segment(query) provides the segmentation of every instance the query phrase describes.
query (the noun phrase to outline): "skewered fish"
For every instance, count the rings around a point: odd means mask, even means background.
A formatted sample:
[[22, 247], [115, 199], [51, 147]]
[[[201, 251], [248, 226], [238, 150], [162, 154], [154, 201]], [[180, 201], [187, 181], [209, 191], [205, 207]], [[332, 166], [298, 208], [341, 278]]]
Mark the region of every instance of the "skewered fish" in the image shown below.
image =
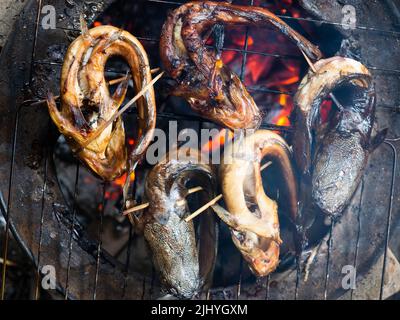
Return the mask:
[[138, 229], [142, 229], [153, 254], [153, 261], [167, 290], [178, 297], [190, 298], [200, 290], [206, 290], [211, 286], [213, 271], [217, 253], [217, 227], [214, 214], [210, 212], [203, 213], [200, 219], [200, 227], [198, 245], [198, 250], [196, 244], [195, 230], [193, 221], [185, 222], [183, 218], [190, 214], [186, 199], [188, 192], [187, 184], [192, 182], [203, 188], [202, 195], [204, 200], [210, 200], [215, 196], [216, 180], [214, 172], [210, 166], [200, 163], [200, 155], [197, 150], [182, 148], [178, 152], [171, 152], [151, 170], [146, 181], [145, 190], [150, 206], [138, 222]]
[[317, 47], [313, 45], [276, 16], [264, 8], [245, 6], [239, 6], [224, 2], [199, 1], [187, 3], [181, 6], [169, 15], [163, 27], [160, 43], [160, 55], [163, 63], [169, 75], [179, 83], [173, 94], [186, 99], [192, 108], [202, 116], [215, 122], [232, 129], [247, 128], [258, 128], [262, 118], [259, 110], [252, 98], [237, 75], [223, 64], [219, 56], [207, 49], [202, 38], [203, 31], [217, 24], [230, 24], [252, 26], [271, 26], [282, 32], [311, 58], [316, 59], [320, 58], [321, 54]]
[[296, 180], [291, 165], [289, 148], [283, 138], [273, 132], [266, 130], [258, 130], [254, 134], [247, 136], [240, 141], [229, 145], [224, 153], [223, 163], [220, 167], [220, 176], [222, 191], [227, 210], [218, 205], [212, 206], [218, 215], [231, 229], [233, 242], [240, 251], [254, 273], [258, 276], [265, 276], [275, 270], [279, 262], [279, 247], [281, 243], [277, 203], [265, 194], [260, 171], [260, 162], [264, 159], [269, 160], [278, 165], [282, 178], [282, 194], [287, 197], [288, 211], [291, 221], [295, 221], [297, 213], [297, 189]]
[[129, 156], [125, 140], [125, 133], [122, 119], [118, 117], [113, 123], [102, 129], [102, 127], [116, 112], [124, 100], [128, 85], [128, 80], [122, 82], [111, 97], [104, 75], [105, 66], [108, 59], [113, 56], [119, 56], [126, 60], [130, 68], [135, 88], [138, 91], [152, 80], [147, 54], [138, 40], [129, 33], [111, 26], [100, 26], [83, 32], [70, 46], [66, 54], [61, 73], [61, 110], [57, 108], [54, 96], [50, 92], [47, 101], [51, 118], [81, 161], [86, 165], [96, 174], [105, 180], [112, 180], [122, 175], [127, 169], [127, 158], [129, 161], [128, 165], [131, 169], [145, 151], [152, 138], [156, 119], [156, 108], [154, 92], [152, 86], [137, 102], [141, 134]]
[[[371, 136], [375, 117], [375, 92], [370, 73], [364, 65], [352, 59], [341, 57], [320, 60], [315, 65], [316, 73], [310, 71], [302, 81], [295, 97], [295, 132], [293, 144], [296, 163], [302, 175], [306, 188], [311, 188], [312, 201], [325, 213], [331, 216], [336, 216], [341, 214], [351, 199], [361, 179], [370, 154], [384, 139], [387, 130], [383, 130], [374, 137]], [[343, 109], [339, 109], [331, 116], [328, 124], [320, 125], [320, 107], [324, 98], [335, 89], [335, 95], [341, 102]]]

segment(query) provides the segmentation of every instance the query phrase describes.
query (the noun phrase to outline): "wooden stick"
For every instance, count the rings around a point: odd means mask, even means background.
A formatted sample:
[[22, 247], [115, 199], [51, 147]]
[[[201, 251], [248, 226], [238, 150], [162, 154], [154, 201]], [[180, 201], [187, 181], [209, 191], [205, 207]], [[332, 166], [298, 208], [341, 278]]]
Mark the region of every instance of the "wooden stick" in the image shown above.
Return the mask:
[[[111, 80], [106, 83], [109, 85], [113, 85], [118, 84], [123, 81], [128, 77], [129, 78], [131, 78], [131, 75], [126, 75], [128, 76], [125, 76]], [[48, 100], [44, 99], [42, 100], [40, 100], [33, 103], [33, 105], [41, 104], [46, 102]], [[151, 74], [153, 74], [157, 73], [160, 69], [161, 68], [155, 68], [150, 70]], [[53, 97], [55, 98], [53, 99], [57, 100], [61, 97], [58, 95]]]
[[196, 187], [195, 187], [188, 190], [188, 194], [197, 193], [195, 192], [201, 191], [204, 189], [200, 186]]
[[150, 82], [133, 98], [123, 107], [116, 112], [114, 114], [112, 117], [97, 129], [93, 133], [85, 142], [84, 144], [80, 146], [81, 149], [85, 148], [88, 145], [98, 137], [104, 130], [106, 128], [111, 124], [120, 116], [134, 103], [140, 98], [163, 76], [164, 72], [162, 72], [157, 76]]
[[263, 165], [260, 167], [260, 171], [262, 171], [267, 168], [271, 165], [272, 165], [272, 162], [270, 161], [268, 162], [267, 162]]
[[123, 214], [123, 215], [127, 215], [134, 212], [139, 211], [146, 208], [150, 205], [148, 201], [147, 203], [144, 203], [140, 205], [136, 206], [124, 211]]
[[[187, 222], [191, 220], [200, 214], [220, 200], [222, 198], [222, 194], [220, 194], [187, 217], [185, 219], [186, 223]], [[148, 202], [131, 208], [124, 211], [122, 215], [127, 215], [137, 211], [139, 211], [148, 207], [149, 203]], [[203, 190], [203, 188], [199, 186], [195, 187], [188, 190], [188, 194], [190, 194]], [[271, 165], [272, 164], [271, 160], [260, 167], [260, 171], [262, 171]], [[182, 199], [177, 202], [178, 205], [182, 205], [185, 204], [186, 199]]]
[[210, 207], [217, 203], [223, 196], [224, 195], [220, 194], [219, 195], [201, 207], [183, 220], [185, 220], [185, 222], [189, 222], [190, 221], [194, 218], [199, 215]]
[[[123, 211], [123, 215], [127, 215], [134, 212], [139, 211], [146, 208], [150, 205], [149, 202], [142, 204]], [[188, 190], [188, 194], [190, 194], [198, 192], [202, 190], [203, 190], [203, 188], [199, 186], [197, 187], [195, 187]], [[177, 202], [178, 205], [183, 205], [185, 202], [185, 200], [183, 199]]]
[[[304, 51], [300, 49], [304, 57], [311, 69], [314, 73], [317, 73], [317, 71], [314, 65], [310, 59], [305, 53]], [[329, 95], [333, 102], [337, 105], [340, 110], [343, 110], [344, 108], [343, 106], [333, 94], [334, 93], [329, 93]]]
[[127, 79], [129, 79], [132, 77], [129, 75], [128, 75], [118, 78], [108, 81], [108, 85], [114, 85], [119, 83]]
[[[195, 187], [188, 190], [188, 195], [194, 193], [198, 192], [203, 190], [204, 189], [200, 186], [196, 187]], [[187, 202], [186, 201], [185, 199], [182, 199], [177, 202], [178, 207], [179, 206], [183, 205]]]
[[[9, 260], [6, 260], [6, 265], [9, 266], [17, 266], [17, 265], [16, 263]], [[0, 258], [0, 264], [4, 264], [4, 259], [2, 258]]]
[[[132, 76], [128, 75], [126, 76], [125, 76], [108, 81], [108, 85], [113, 85], [118, 84], [126, 79], [131, 77]], [[45, 103], [47, 100], [44, 99], [37, 102], [34, 103], [36, 104]], [[55, 98], [53, 99], [57, 100], [61, 97], [58, 95], [53, 97]]]
[[317, 71], [314, 65], [310, 59], [305, 53], [304, 51], [300, 49], [300, 50], [308, 64], [313, 72], [316, 73]]
[[[221, 199], [223, 195], [221, 194], [220, 194], [207, 203], [190, 215], [184, 219], [186, 223], [187, 222], [188, 222], [194, 218], [199, 215], [210, 207], [212, 206]], [[272, 164], [271, 160], [260, 167], [260, 171], [262, 171], [271, 165]]]

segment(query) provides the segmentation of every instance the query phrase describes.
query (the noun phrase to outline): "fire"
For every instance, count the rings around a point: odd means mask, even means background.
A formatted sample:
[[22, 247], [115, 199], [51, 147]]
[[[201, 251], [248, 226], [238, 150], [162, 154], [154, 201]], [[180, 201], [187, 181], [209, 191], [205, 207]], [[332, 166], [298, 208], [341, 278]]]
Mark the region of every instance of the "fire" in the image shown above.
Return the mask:
[[286, 94], [280, 94], [279, 97], [279, 104], [284, 107], [287, 105], [287, 101], [288, 99]]
[[262, 76], [263, 75], [267, 74], [270, 69], [271, 65], [269, 62], [269, 59], [260, 59], [260, 57], [256, 55], [250, 55], [248, 58], [247, 62], [248, 74], [246, 78], [246, 81], [252, 85], [257, 83], [258, 81]]
[[234, 61], [237, 55], [237, 52], [233, 51], [224, 51], [222, 55], [222, 60], [224, 64], [228, 65]]
[[299, 80], [299, 76], [297, 75], [293, 75], [295, 76], [292, 76], [280, 82], [281, 85], [289, 85], [297, 83]]
[[214, 151], [218, 149], [225, 144], [226, 140], [226, 136], [230, 141], [234, 136], [234, 134], [231, 130], [227, 129], [222, 129], [215, 138], [210, 140], [202, 146], [201, 151], [203, 152], [207, 152]]
[[290, 112], [287, 112], [287, 110], [283, 110], [281, 114], [275, 118], [278, 120], [274, 121], [276, 125], [281, 126], [290, 126], [290, 119], [289, 121]]
[[[234, 38], [233, 42], [236, 46], [243, 47], [244, 47], [246, 43], [246, 39], [245, 35], [241, 35], [240, 37], [236, 38]], [[254, 39], [253, 37], [249, 35], [247, 38], [247, 46], [248, 48], [252, 47], [254, 43]]]
[[295, 18], [299, 18], [300, 17], [300, 13], [299, 12], [295, 12], [291, 15]]
[[289, 118], [291, 113], [293, 109], [293, 102], [292, 97], [287, 94], [280, 94], [278, 100], [279, 105], [281, 106], [281, 111], [280, 109], [279, 114], [272, 119], [272, 123], [273, 123], [279, 126], [290, 126], [290, 122]]
[[[125, 172], [123, 175], [115, 179], [112, 183], [112, 185], [119, 187], [123, 187], [126, 181], [127, 175]], [[132, 138], [128, 138], [127, 141], [128, 145], [133, 146], [135, 142], [136, 141]], [[132, 172], [130, 175], [130, 180], [132, 183], [135, 179], [135, 172]]]
[[332, 101], [330, 100], [324, 100], [321, 105], [320, 109], [320, 113], [321, 123], [324, 123], [328, 121], [329, 114], [332, 108]]
[[[271, 56], [266, 56], [258, 54], [248, 53], [246, 57], [246, 62], [244, 80], [246, 86], [254, 86], [261, 87], [286, 93], [296, 91], [300, 79], [300, 70], [301, 64], [299, 60], [287, 59], [282, 59]], [[293, 100], [291, 96], [287, 94], [265, 93], [256, 92], [253, 96], [257, 104], [261, 108], [267, 103], [268, 112], [272, 112], [269, 122], [280, 126], [290, 126], [290, 122], [289, 118], [293, 108]], [[286, 51], [288, 54], [292, 54], [289, 49], [296, 50], [286, 38], [266, 31], [266, 33], [260, 32], [248, 37], [248, 48], [255, 47], [253, 51], [277, 53]], [[233, 50], [228, 50], [222, 53], [222, 61], [238, 74], [241, 72], [241, 66], [243, 59], [243, 53]], [[244, 44], [245, 38], [243, 34], [237, 37], [237, 33], [227, 33], [232, 39], [227, 38], [227, 47], [238, 46], [242, 48]], [[216, 149], [219, 146], [213, 146], [211, 141], [207, 146], [203, 147], [207, 151]], [[271, 35], [271, 41], [264, 40]]]
[[[125, 172], [121, 177], [117, 178], [113, 181], [113, 184], [117, 186], [123, 187], [126, 181], [127, 175]], [[133, 171], [130, 175], [130, 180], [131, 182], [134, 181], [135, 177], [135, 173]]]
[[[251, 93], [258, 107], [267, 114], [267, 122], [275, 124], [279, 126], [290, 126], [290, 116], [293, 109], [293, 99], [291, 95], [283, 93], [296, 92], [299, 83], [301, 68], [304, 63], [295, 45], [289, 41], [285, 35], [267, 28], [263, 29], [257, 29], [249, 28], [247, 33], [243, 27], [229, 27], [225, 31], [225, 42], [224, 47], [233, 49], [222, 52], [222, 61], [237, 74], [241, 74], [244, 56], [246, 61], [244, 79], [244, 84], [248, 87], [257, 87]], [[264, 7], [274, 13], [298, 18], [302, 16], [302, 9], [296, 1], [290, 0], [275, 1], [267, 2], [259, 0], [255, 0], [253, 5]], [[309, 34], [313, 33], [314, 29], [301, 21], [296, 22]], [[245, 47], [246, 33], [248, 34], [247, 41], [247, 47], [250, 52], [246, 53], [239, 51]], [[275, 91], [283, 92], [282, 94], [271, 93], [256, 89], [263, 88]], [[248, 4], [243, 0], [239, 0], [239, 4]], [[300, 59], [294, 58], [289, 58], [296, 55]], [[211, 149], [214, 147], [210, 145], [206, 148]], [[281, 55], [286, 57], [277, 57], [274, 55]], [[265, 53], [263, 54], [257, 54], [256, 52]], [[326, 117], [323, 113], [322, 118]]]

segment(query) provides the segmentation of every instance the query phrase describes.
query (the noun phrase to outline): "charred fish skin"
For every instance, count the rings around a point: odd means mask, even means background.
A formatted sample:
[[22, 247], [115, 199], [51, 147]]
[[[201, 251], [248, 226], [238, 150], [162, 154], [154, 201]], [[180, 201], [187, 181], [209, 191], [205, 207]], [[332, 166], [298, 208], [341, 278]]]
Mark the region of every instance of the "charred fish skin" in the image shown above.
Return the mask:
[[74, 152], [82, 162], [98, 176], [107, 181], [114, 180], [128, 170], [142, 155], [151, 141], [155, 125], [156, 111], [154, 89], [150, 88], [144, 96], [137, 103], [139, 114], [144, 115], [145, 119], [140, 119], [141, 123], [145, 124], [142, 129], [143, 133], [134, 146], [133, 150], [129, 155], [125, 142], [125, 132], [122, 119], [119, 117], [101, 132], [97, 130], [107, 121], [111, 119], [122, 103], [127, 92], [128, 80], [123, 81], [111, 97], [104, 73], [105, 65], [110, 57], [115, 56], [122, 57], [129, 65], [135, 89], [138, 91], [152, 80], [148, 58], [144, 48], [134, 36], [127, 32], [111, 26], [100, 26], [89, 30], [85, 29], [82, 35], [75, 39], [69, 47], [65, 57], [61, 73], [61, 109], [58, 109], [53, 95], [49, 93], [47, 101], [50, 116], [58, 129], [65, 137]]
[[193, 109], [205, 118], [232, 129], [258, 128], [262, 119], [260, 111], [249, 93], [237, 75], [224, 65], [219, 56], [207, 49], [202, 38], [203, 32], [214, 25], [219, 24], [230, 24], [252, 26], [271, 26], [284, 33], [287, 37], [301, 48], [310, 58], [315, 59], [322, 57], [319, 49], [304, 38], [280, 19], [264, 8], [232, 5], [226, 2], [199, 1], [186, 3], [171, 13], [168, 17], [163, 27], [160, 42], [160, 56], [164, 66], [169, 75], [176, 80], [178, 84], [173, 94], [185, 98]]
[[[340, 216], [349, 203], [360, 182], [366, 166], [369, 155], [383, 140], [384, 132], [378, 134], [378, 139], [372, 137], [372, 130], [375, 118], [375, 92], [370, 73], [361, 63], [348, 58], [334, 57], [318, 61], [315, 65], [317, 73], [309, 72], [303, 80], [295, 97], [296, 112], [295, 133], [293, 145], [297, 165], [303, 178], [311, 183], [312, 200], [322, 212], [332, 217]], [[340, 98], [343, 109], [337, 110], [324, 130], [318, 134], [319, 108], [323, 99], [333, 90], [343, 90]]]
[[343, 212], [359, 184], [368, 158], [368, 151], [363, 148], [361, 144], [361, 136], [355, 133], [348, 137], [344, 137], [338, 133], [334, 132], [324, 139], [323, 145], [314, 162], [314, 171], [312, 179], [312, 198], [316, 205], [326, 214], [335, 216]]
[[279, 262], [279, 247], [282, 242], [279, 229], [278, 207], [277, 203], [265, 194], [260, 171], [260, 164], [262, 159], [271, 160], [277, 164], [282, 175], [284, 189], [282, 193], [287, 195], [288, 211], [291, 220], [295, 222], [297, 214], [297, 185], [291, 163], [291, 156], [289, 148], [284, 139], [277, 134], [267, 130], [258, 130], [254, 134], [244, 137], [243, 140], [229, 145], [224, 153], [224, 158], [219, 170], [222, 192], [227, 209], [217, 205], [212, 207], [221, 219], [230, 227], [233, 241], [248, 264], [253, 273], [257, 276], [266, 276], [275, 270]]
[[[154, 264], [160, 275], [161, 280], [167, 290], [172, 294], [178, 297], [188, 299], [201, 290], [210, 285], [217, 252], [217, 230], [214, 215], [210, 212], [204, 213], [205, 225], [209, 230], [201, 230], [208, 239], [198, 241], [206, 241], [207, 247], [199, 245], [200, 252], [198, 252], [193, 221], [185, 222], [184, 218], [190, 213], [185, 198], [187, 194], [187, 182], [195, 180], [205, 191], [206, 196], [211, 200], [215, 194], [216, 178], [213, 169], [209, 165], [201, 164], [198, 152], [190, 148], [190, 155], [181, 149], [184, 155], [184, 159], [171, 153], [162, 161], [153, 168], [146, 181], [145, 189], [150, 205], [142, 218], [144, 236], [152, 252]], [[200, 256], [205, 261], [198, 261]]]
[[160, 279], [169, 292], [175, 296], [187, 299], [191, 298], [199, 289], [201, 285], [199, 273], [198, 255], [195, 241], [193, 224], [188, 224], [177, 213], [170, 215], [169, 219], [164, 223], [155, 222], [146, 224], [144, 231], [144, 235], [147, 242], [150, 246], [153, 256], [153, 260], [155, 267], [160, 273]]

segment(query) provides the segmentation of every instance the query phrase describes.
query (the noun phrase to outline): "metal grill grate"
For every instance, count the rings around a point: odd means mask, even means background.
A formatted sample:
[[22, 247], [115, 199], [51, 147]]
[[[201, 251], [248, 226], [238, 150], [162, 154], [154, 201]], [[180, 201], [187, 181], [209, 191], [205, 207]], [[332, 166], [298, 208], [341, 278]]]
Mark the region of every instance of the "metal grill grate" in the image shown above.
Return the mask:
[[[10, 226], [10, 221], [12, 214], [10, 206], [13, 200], [12, 188], [14, 181], [15, 153], [16, 149], [20, 113], [41, 102], [37, 99], [33, 99], [24, 102], [18, 109], [15, 118], [8, 188], [7, 204], [5, 210], [6, 229], [4, 243], [3, 261], [7, 261]], [[395, 173], [397, 169], [397, 151], [396, 144], [400, 138], [386, 139], [385, 143], [391, 150], [393, 158], [389, 202], [389, 207], [385, 229], [385, 238], [384, 255], [379, 296], [382, 300], [384, 283], [391, 224], [395, 182]], [[248, 50], [248, 41], [249, 33], [247, 28], [245, 34], [245, 42], [242, 49], [237, 49], [221, 47], [221, 51], [233, 50], [242, 54], [242, 61], [240, 77], [242, 81], [246, 71], [247, 54], [251, 54], [274, 57], [281, 59], [299, 59], [303, 57], [260, 52]], [[40, 260], [42, 249], [42, 234], [45, 224], [45, 220], [43, 215], [47, 180], [47, 170], [48, 164], [46, 159], [44, 166], [44, 170], [41, 217], [40, 222], [39, 248], [37, 254], [37, 261], [35, 297], [39, 299]], [[79, 185], [79, 162], [76, 167], [74, 200], [74, 207], [70, 229], [70, 234], [68, 254], [67, 279], [65, 285], [65, 299], [69, 298], [69, 274], [71, 266], [71, 258], [73, 242], [74, 225], [76, 216], [75, 203]], [[99, 216], [98, 239], [95, 280], [93, 299], [96, 299], [97, 285], [99, 278], [99, 268], [101, 251], [103, 226], [103, 218], [105, 203], [105, 191], [108, 185], [104, 184], [102, 201], [103, 205]], [[39, 21], [42, 4], [42, 0], [37, 0], [38, 12], [36, 19], [36, 27], [32, 55], [31, 74], [30, 79], [32, 79], [33, 71], [37, 64], [62, 65], [51, 61], [36, 61], [36, 49], [38, 38]], [[330, 253], [334, 244], [333, 231], [336, 222], [332, 221], [328, 243], [328, 254], [325, 277], [325, 289], [324, 296], [326, 299], [330, 273]], [[159, 117], [168, 119], [198, 121], [201, 125], [205, 120], [194, 116], [178, 115], [165, 112], [158, 114]], [[370, 32], [376, 32], [387, 36], [400, 37], [400, 32], [382, 29], [375, 27], [357, 26], [358, 29]], [[305, 18], [297, 18], [279, 15], [284, 20], [294, 19], [313, 23], [334, 25], [340, 28], [341, 24], [328, 21]], [[259, 91], [267, 93], [292, 95], [294, 93], [275, 90], [270, 90], [258, 87], [248, 87], [249, 91]], [[7, 264], [3, 262], [1, 296], [4, 300], [5, 295]], [[400, 70], [380, 68], [375, 66], [368, 66], [368, 68], [377, 72], [400, 74]], [[131, 228], [129, 239], [126, 263], [126, 273], [128, 273], [133, 233]], [[261, 127], [276, 130], [284, 132], [291, 132], [292, 128], [269, 124]], [[301, 266], [300, 259], [297, 259], [297, 273], [294, 298], [297, 298]], [[160, 3], [175, 6], [183, 4], [175, 1], [153, 0], [147, 2]], [[359, 224], [354, 262], [357, 266], [358, 249], [361, 225]], [[269, 299], [270, 281], [270, 276], [267, 276], [266, 283], [265, 299]], [[237, 298], [240, 297], [242, 275], [240, 275], [237, 285]], [[158, 39], [142, 37], [138, 37], [141, 41], [158, 42]], [[382, 105], [377, 107], [394, 110], [400, 107]], [[108, 70], [124, 76], [126, 73], [117, 70]], [[78, 31], [73, 29], [59, 28], [63, 30]], [[121, 296], [125, 296], [125, 287]], [[46, 155], [51, 151], [46, 149]], [[241, 270], [244, 261], [241, 261]], [[143, 280], [143, 293], [145, 285]], [[253, 0], [249, 3], [253, 6]], [[351, 292], [351, 299], [354, 293]], [[363, 190], [363, 181], [361, 187]]]

